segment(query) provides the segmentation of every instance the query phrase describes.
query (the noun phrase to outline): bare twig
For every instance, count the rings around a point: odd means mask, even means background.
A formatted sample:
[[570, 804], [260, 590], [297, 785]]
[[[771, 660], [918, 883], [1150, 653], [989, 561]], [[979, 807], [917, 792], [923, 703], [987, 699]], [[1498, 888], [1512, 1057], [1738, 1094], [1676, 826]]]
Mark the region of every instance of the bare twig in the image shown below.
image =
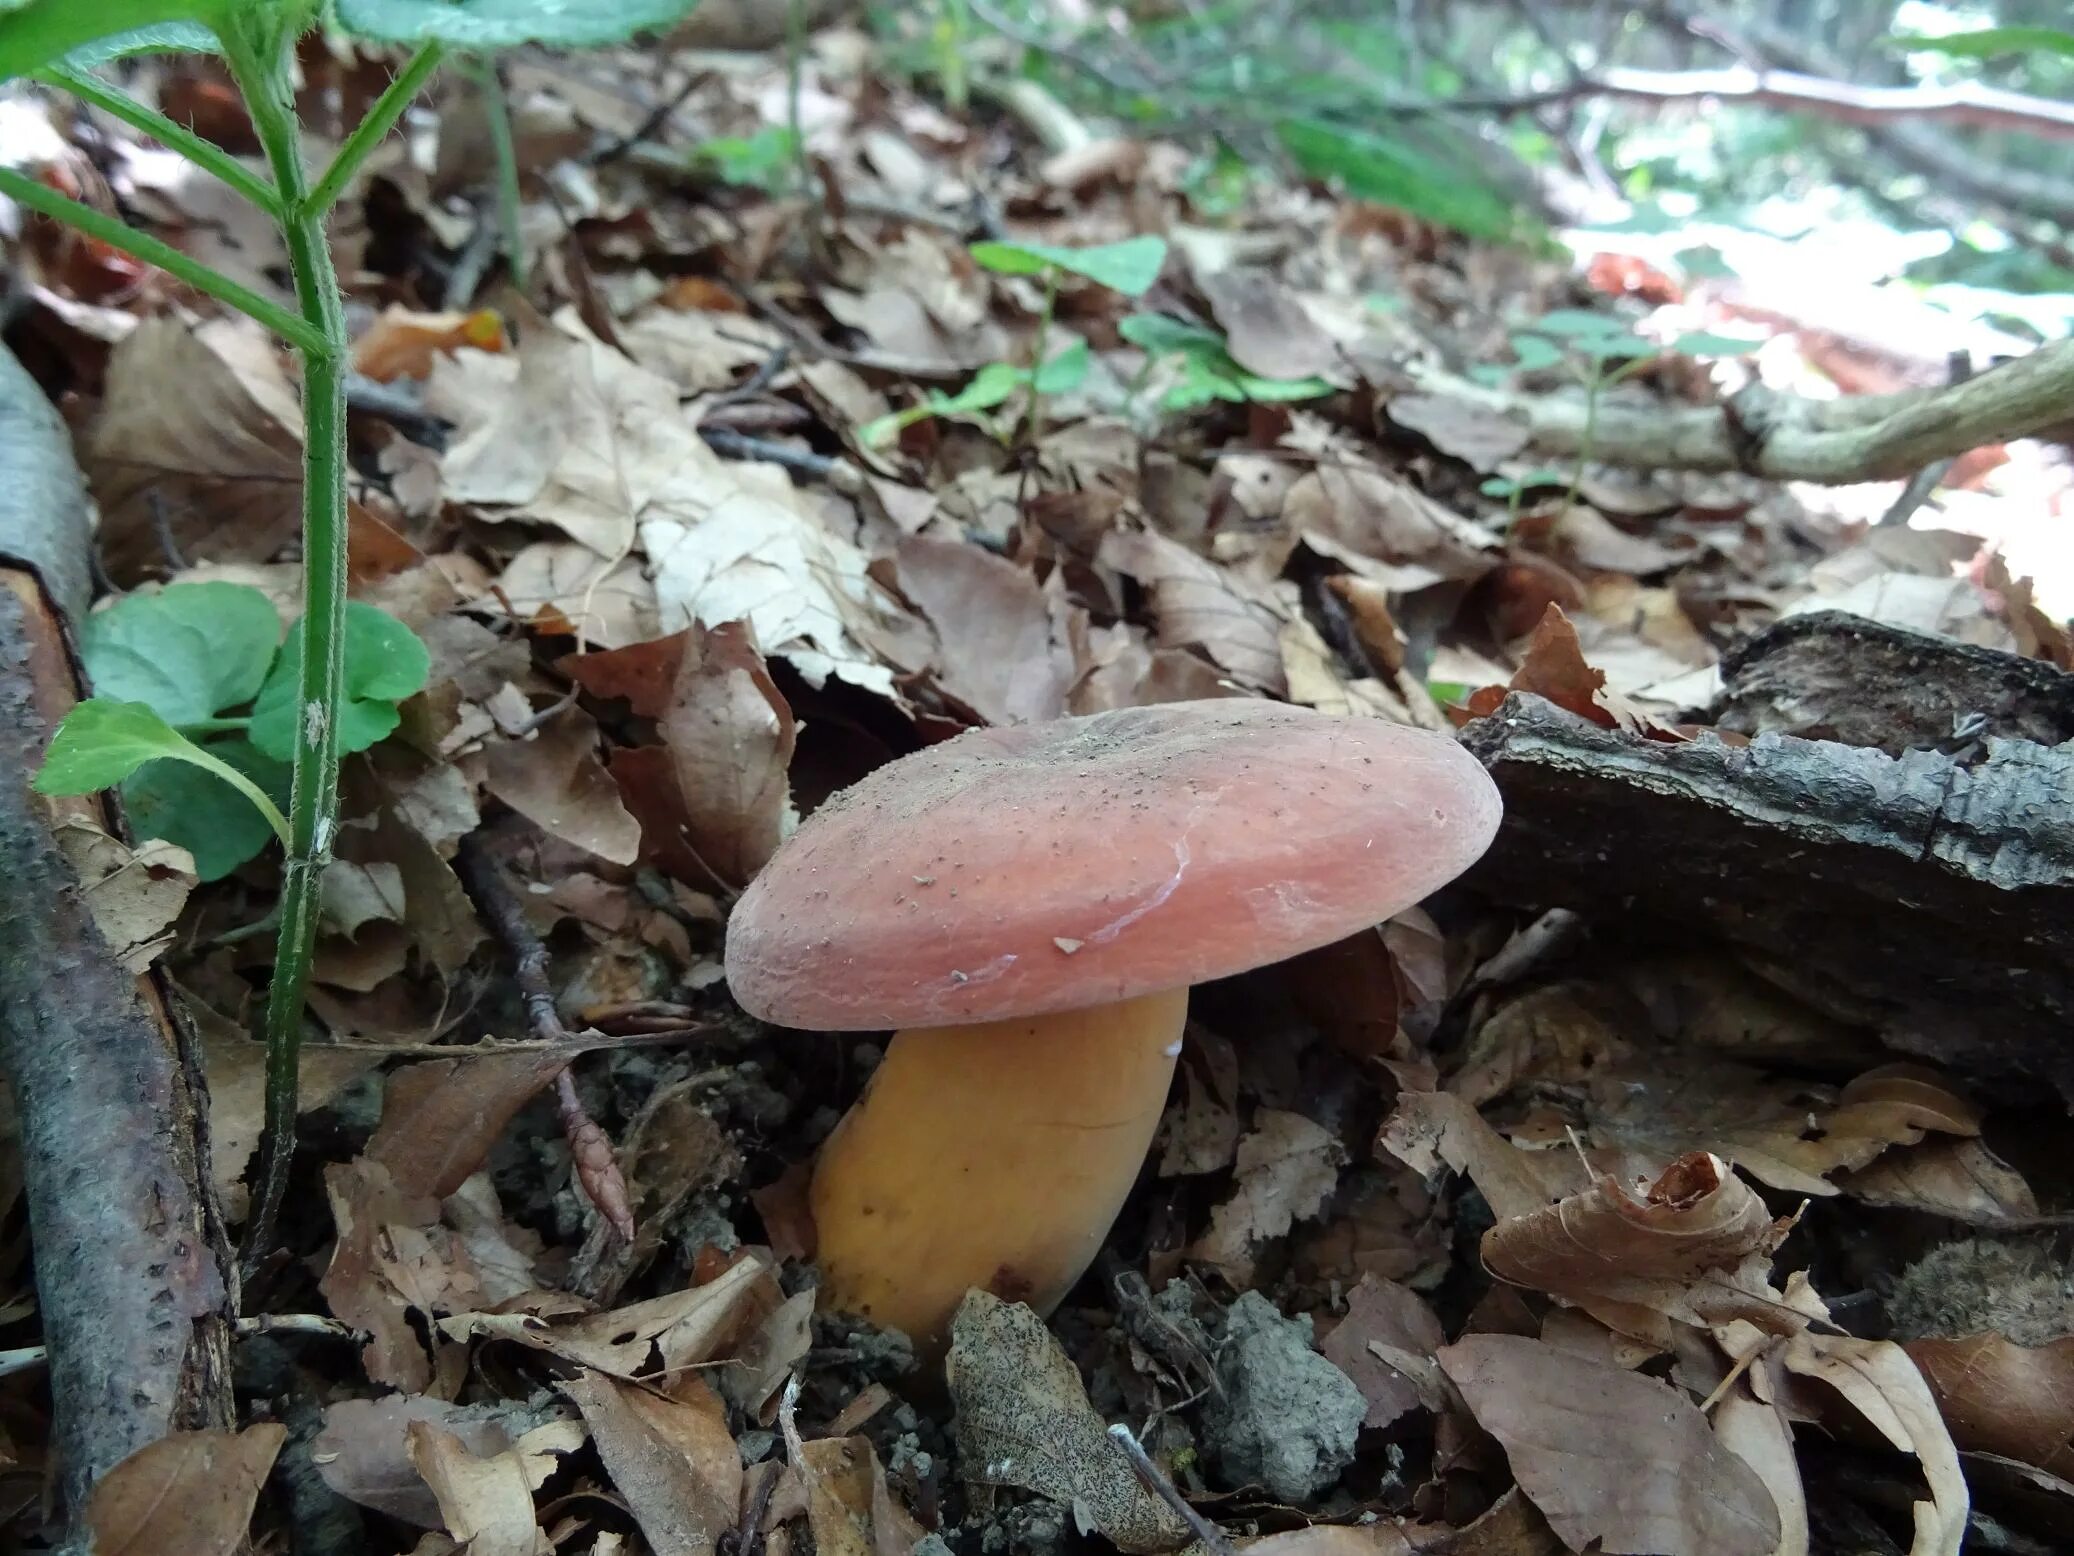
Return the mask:
[[1127, 1425], [1118, 1423], [1108, 1427], [1108, 1434], [1119, 1446], [1140, 1482], [1163, 1501], [1180, 1517], [1204, 1548], [1214, 1556], [1236, 1556], [1236, 1550], [1218, 1527], [1205, 1518], [1186, 1501], [1153, 1461]]
[[[571, 1038], [559, 1015], [549, 981], [547, 949], [529, 923], [499, 868], [475, 834], [461, 840], [454, 863], [457, 873], [480, 914], [512, 958], [515, 978], [535, 1039], [548, 1044], [568, 1043]], [[594, 1205], [622, 1238], [631, 1241], [635, 1232], [626, 1185], [603, 1130], [586, 1114], [565, 1066], [556, 1079], [558, 1106], [578, 1181]]]

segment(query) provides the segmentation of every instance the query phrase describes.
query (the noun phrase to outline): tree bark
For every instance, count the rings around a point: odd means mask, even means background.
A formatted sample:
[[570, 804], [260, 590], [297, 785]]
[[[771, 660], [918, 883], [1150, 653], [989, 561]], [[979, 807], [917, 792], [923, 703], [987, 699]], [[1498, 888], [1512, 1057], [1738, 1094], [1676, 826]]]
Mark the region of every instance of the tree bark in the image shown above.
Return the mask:
[[59, 815], [86, 813], [105, 826], [110, 818], [96, 800], [46, 800], [30, 788], [50, 732], [79, 691], [55, 595], [62, 590], [84, 604], [86, 525], [64, 429], [19, 365], [0, 349], [0, 461], [10, 474], [0, 491], [0, 724], [0, 1039], [0, 1057], [20, 1116], [24, 1180], [54, 1412], [53, 1463], [59, 1519], [76, 1519], [94, 1482], [128, 1455], [176, 1429], [231, 1425], [229, 1249], [201, 1188], [204, 1153], [198, 1062], [155, 977], [133, 978], [113, 956], [51, 831]]

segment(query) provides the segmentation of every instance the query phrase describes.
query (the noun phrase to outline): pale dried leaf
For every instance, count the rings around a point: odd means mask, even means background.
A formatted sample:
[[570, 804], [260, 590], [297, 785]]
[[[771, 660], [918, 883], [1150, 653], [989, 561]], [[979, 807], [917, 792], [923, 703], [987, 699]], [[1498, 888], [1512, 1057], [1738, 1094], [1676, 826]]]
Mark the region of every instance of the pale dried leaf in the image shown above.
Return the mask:
[[532, 1491], [524, 1465], [516, 1450], [478, 1459], [459, 1438], [426, 1421], [411, 1421], [406, 1428], [410, 1456], [436, 1497], [447, 1533], [463, 1544], [469, 1556], [553, 1556], [553, 1545], [535, 1520]]
[[401, 1193], [382, 1164], [365, 1158], [349, 1163], [333, 1163], [325, 1169], [325, 1184], [338, 1237], [319, 1287], [334, 1317], [372, 1335], [361, 1356], [370, 1379], [408, 1392], [422, 1392], [432, 1384], [433, 1368], [410, 1315], [425, 1319], [478, 1306], [482, 1294], [463, 1251], [440, 1223], [437, 1199]]
[[1233, 570], [1224, 568], [1157, 533], [1115, 531], [1103, 539], [1099, 561], [1132, 576], [1149, 590], [1160, 645], [1167, 648], [1197, 647], [1244, 685], [1272, 695], [1282, 695], [1288, 689], [1278, 634], [1287, 614], [1265, 591], [1249, 585]]
[[162, 839], [146, 839], [133, 849], [84, 817], [66, 817], [53, 828], [55, 840], [77, 876], [97, 930], [118, 962], [131, 974], [141, 974], [174, 941], [172, 927], [197, 882], [192, 854]]
[[[236, 1221], [244, 1217], [248, 1198], [244, 1175], [263, 1128], [266, 1060], [266, 1046], [189, 994], [185, 1001], [202, 1038], [202, 1060], [208, 1090], [212, 1177], [227, 1214]], [[379, 1054], [346, 1051], [306, 1040], [299, 1049], [298, 1109], [302, 1114], [323, 1106], [379, 1061]]]
[[146, 1445], [107, 1471], [91, 1489], [82, 1515], [95, 1556], [233, 1556], [244, 1549], [257, 1496], [287, 1435], [285, 1426], [262, 1422], [239, 1432], [220, 1430], [179, 1431]]
[[679, 1399], [593, 1372], [560, 1385], [563, 1392], [579, 1407], [614, 1487], [626, 1500], [656, 1556], [710, 1556], [721, 1535], [737, 1523], [744, 1471], [721, 1405], [695, 1376], [689, 1382], [689, 1397]]
[[1214, 1210], [1209, 1227], [1188, 1252], [1189, 1258], [1241, 1271], [1249, 1270], [1256, 1245], [1287, 1233], [1296, 1222], [1317, 1215], [1336, 1186], [1347, 1155], [1336, 1137], [1302, 1114], [1263, 1108], [1256, 1116], [1254, 1129], [1239, 1141], [1235, 1155], [1235, 1182], [1231, 1196]]
[[506, 602], [520, 618], [545, 630], [567, 632], [586, 643], [609, 649], [645, 641], [660, 633], [655, 586], [638, 560], [605, 558], [578, 542], [537, 542], [514, 555], [498, 580], [496, 594], [474, 603], [483, 608], [501, 609]]
[[1918, 1210], [1968, 1224], [1986, 1226], [2035, 1218], [2040, 1212], [2037, 1197], [2025, 1178], [1978, 1139], [1936, 1139], [1888, 1151], [1864, 1170], [1840, 1174], [1835, 1184], [1845, 1194], [1869, 1204]]
[[1402, 1532], [1392, 1524], [1381, 1522], [1349, 1526], [1322, 1524], [1245, 1541], [1236, 1548], [1253, 1556], [1410, 1556], [1413, 1548]]
[[1218, 324], [1225, 330], [1227, 351], [1242, 368], [1264, 379], [1297, 379], [1330, 374], [1340, 366], [1339, 351], [1331, 336], [1321, 329], [1292, 294], [1275, 278], [1256, 270], [1231, 269], [1201, 278], [1199, 284]]
[[1407, 1286], [1372, 1275], [1365, 1275], [1347, 1298], [1347, 1312], [1318, 1345], [1318, 1350], [1351, 1378], [1367, 1403], [1363, 1428], [1379, 1430], [1422, 1403], [1424, 1395], [1419, 1383], [1385, 1359], [1390, 1351], [1429, 1358], [1446, 1342], [1445, 1330], [1424, 1300]]
[[506, 1402], [462, 1406], [429, 1396], [394, 1394], [377, 1399], [345, 1398], [326, 1406], [323, 1428], [311, 1443], [311, 1457], [327, 1486], [347, 1499], [425, 1529], [440, 1525], [439, 1505], [410, 1457], [406, 1428], [413, 1421], [429, 1422], [454, 1435], [478, 1458], [490, 1458], [511, 1448], [531, 1421], [520, 1406]]
[[929, 538], [903, 540], [897, 554], [899, 588], [935, 628], [940, 650], [933, 674], [943, 690], [993, 725], [1054, 719], [1063, 713], [1074, 675], [1072, 651], [1060, 640], [1045, 596], [1028, 568], [969, 544]]
[[381, 1120], [366, 1148], [366, 1158], [383, 1165], [402, 1194], [442, 1199], [452, 1194], [485, 1162], [492, 1146], [521, 1107], [552, 1081], [569, 1060], [568, 1054], [489, 1050], [400, 1066], [386, 1077]]
[[1739, 1384], [1718, 1401], [1711, 1416], [1718, 1439], [1753, 1469], [1767, 1487], [1779, 1517], [1781, 1536], [1772, 1556], [1809, 1556], [1810, 1538], [1806, 1500], [1790, 1423], [1778, 1403], [1761, 1400], [1745, 1386]]
[[1475, 400], [1438, 393], [1416, 392], [1393, 395], [1386, 404], [1387, 415], [1396, 423], [1420, 434], [1442, 452], [1465, 462], [1481, 474], [1491, 474], [1504, 461], [1522, 452], [1531, 440], [1531, 430], [1524, 417], [1511, 417]]
[[1084, 1512], [1084, 1520], [1126, 1553], [1174, 1552], [1189, 1542], [1187, 1527], [1163, 1502], [1142, 1487], [1089, 1401], [1077, 1371], [1037, 1315], [1024, 1305], [1006, 1303], [982, 1290], [968, 1292], [954, 1320], [947, 1369], [954, 1404], [960, 1464], [967, 1479], [982, 1484], [1016, 1486]]
[[1572, 1549], [1594, 1548], [1619, 1556], [1771, 1556], [1780, 1541], [1780, 1522], [1769, 1492], [1755, 1471], [1720, 1442], [1705, 1417], [1680, 1391], [1645, 1375], [1568, 1354], [1536, 1340], [1509, 1334], [1476, 1334], [1440, 1351], [1437, 1358], [1482, 1427], [1498, 1439], [1521, 1487]]
[[526, 739], [494, 742], [486, 751], [485, 782], [489, 791], [550, 834], [616, 864], [631, 864], [639, 853], [640, 827], [620, 799], [618, 790], [597, 754], [598, 731], [595, 719], [572, 704], [551, 717]]

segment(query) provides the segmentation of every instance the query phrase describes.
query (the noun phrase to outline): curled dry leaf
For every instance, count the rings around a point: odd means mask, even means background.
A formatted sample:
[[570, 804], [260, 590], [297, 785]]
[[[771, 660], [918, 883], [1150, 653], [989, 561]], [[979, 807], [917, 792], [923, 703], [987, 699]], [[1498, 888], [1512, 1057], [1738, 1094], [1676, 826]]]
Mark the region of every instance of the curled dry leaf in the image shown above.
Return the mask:
[[132, 974], [141, 974], [173, 941], [172, 927], [198, 881], [190, 852], [162, 839], [145, 839], [135, 849], [82, 817], [67, 817], [54, 828], [55, 839], [77, 875], [95, 926], [120, 964]]
[[1514, 1146], [1489, 1125], [1470, 1103], [1447, 1092], [1403, 1092], [1376, 1142], [1415, 1171], [1430, 1175], [1444, 1167], [1467, 1174], [1500, 1220], [1531, 1215], [1579, 1188], [1584, 1175], [1574, 1156], [1563, 1153], [1526, 1151]]
[[1248, 1284], [1254, 1252], [1260, 1243], [1286, 1234], [1297, 1221], [1317, 1216], [1336, 1187], [1347, 1155], [1338, 1138], [1304, 1115], [1262, 1108], [1256, 1117], [1254, 1130], [1240, 1139], [1235, 1152], [1235, 1183], [1231, 1196], [1213, 1211], [1209, 1227], [1188, 1251], [1188, 1258], [1221, 1266], [1241, 1285]]
[[370, 1378], [410, 1393], [425, 1391], [432, 1383], [433, 1369], [412, 1316], [420, 1322], [446, 1313], [465, 1312], [478, 1304], [482, 1295], [473, 1271], [455, 1239], [440, 1225], [437, 1199], [400, 1192], [382, 1163], [367, 1158], [326, 1167], [325, 1182], [338, 1237], [319, 1287], [335, 1317], [372, 1335], [361, 1356]]
[[1810, 1556], [1810, 1533], [1805, 1490], [1794, 1445], [1791, 1421], [1775, 1398], [1760, 1399], [1746, 1380], [1737, 1382], [1715, 1405], [1711, 1417], [1717, 1438], [1756, 1472], [1768, 1490], [1780, 1520], [1781, 1539], [1772, 1556]]
[[1246, 584], [1234, 570], [1222, 568], [1164, 536], [1149, 532], [1115, 531], [1102, 540], [1100, 562], [1130, 575], [1149, 590], [1162, 648], [1198, 647], [1241, 684], [1278, 697], [1288, 690], [1278, 633], [1287, 615], [1263, 590]]
[[668, 1382], [668, 1393], [591, 1372], [560, 1386], [580, 1410], [613, 1485], [627, 1503], [656, 1556], [710, 1556], [722, 1534], [736, 1525], [744, 1479], [740, 1453], [728, 1428], [725, 1408], [696, 1374]]
[[457, 1437], [477, 1458], [489, 1458], [512, 1448], [537, 1419], [525, 1407], [509, 1402], [463, 1406], [430, 1396], [393, 1394], [379, 1399], [351, 1398], [336, 1400], [325, 1408], [324, 1425], [311, 1444], [311, 1457], [322, 1479], [336, 1493], [356, 1503], [423, 1528], [440, 1527], [439, 1505], [410, 1457], [406, 1428], [414, 1421], [428, 1422]]
[[1586, 662], [1575, 627], [1561, 607], [1551, 602], [1530, 637], [1520, 664], [1506, 687], [1486, 686], [1472, 693], [1466, 703], [1462, 721], [1494, 713], [1509, 692], [1518, 691], [1540, 696], [1571, 713], [1607, 729], [1622, 729], [1661, 739], [1682, 738], [1606, 688], [1606, 675]]
[[1367, 1274], [1348, 1296], [1347, 1312], [1317, 1346], [1319, 1351], [1352, 1379], [1368, 1406], [1362, 1425], [1369, 1430], [1381, 1429], [1424, 1402], [1420, 1384], [1387, 1359], [1391, 1354], [1429, 1358], [1446, 1342], [1445, 1330], [1420, 1295], [1398, 1282]]
[[406, 1429], [411, 1458], [435, 1496], [446, 1532], [462, 1544], [469, 1556], [553, 1556], [554, 1545], [536, 1523], [531, 1483], [524, 1460], [515, 1450], [480, 1459], [455, 1435], [423, 1420], [410, 1422]]
[[616, 749], [608, 766], [624, 802], [640, 825], [643, 848], [666, 872], [695, 886], [739, 888], [749, 881], [773, 853], [794, 819], [787, 777], [797, 735], [793, 715], [743, 623], [733, 622], [709, 629], [696, 626], [636, 647], [566, 661], [572, 675], [595, 696], [626, 696], [638, 714], [656, 720], [662, 744]]
[[486, 750], [485, 781], [490, 792], [549, 833], [614, 863], [631, 864], [639, 853], [641, 827], [622, 802], [618, 789], [597, 756], [598, 728], [591, 716], [572, 704], [550, 717], [527, 739], [494, 742]]
[[1828, 1384], [1856, 1414], [1878, 1431], [1897, 1451], [1917, 1457], [1930, 1491], [1929, 1499], [1914, 1503], [1915, 1533], [1909, 1556], [1959, 1556], [1968, 1525], [1969, 1493], [1953, 1441], [1928, 1384], [1907, 1351], [1898, 1344], [1810, 1330], [1792, 1336], [1781, 1354], [1784, 1367], [1790, 1372]]
[[2023, 1346], [1996, 1332], [1953, 1338], [1922, 1338], [1901, 1342], [1927, 1382], [1956, 1445], [1963, 1450], [1998, 1454], [2066, 1479], [2074, 1468], [2074, 1338], [2063, 1338], [2038, 1346]]
[[1177, 1551], [1189, 1542], [1188, 1528], [1168, 1506], [1141, 1485], [1090, 1403], [1075, 1367], [1034, 1312], [975, 1289], [967, 1294], [954, 1320], [947, 1366], [962, 1473], [977, 1483], [1015, 1486], [1079, 1510], [1117, 1547], [1132, 1554]]
[[1941, 1139], [1888, 1151], [1868, 1167], [1839, 1176], [1836, 1184], [1845, 1194], [1869, 1204], [1918, 1210], [1966, 1224], [1985, 1226], [2032, 1219], [2041, 1213], [2037, 1198], [2027, 1180], [1977, 1139]]
[[1719, 1441], [1704, 1414], [1677, 1388], [1606, 1362], [1588, 1360], [1523, 1336], [1478, 1333], [1440, 1351], [1437, 1358], [1483, 1428], [1497, 1438], [1522, 1489], [1569, 1547], [1640, 1556], [1773, 1556], [1781, 1526], [1770, 1494], [1755, 1471]]
[[933, 675], [942, 689], [991, 724], [1032, 722], [1061, 716], [1074, 678], [1074, 656], [1036, 579], [1027, 568], [970, 544], [923, 537], [903, 540], [896, 555], [900, 590], [934, 626], [940, 648]]
[[241, 1432], [210, 1430], [176, 1432], [143, 1447], [107, 1471], [93, 1487], [83, 1512], [95, 1556], [232, 1556], [246, 1549], [248, 1528], [260, 1490], [287, 1435], [280, 1424], [262, 1422]]

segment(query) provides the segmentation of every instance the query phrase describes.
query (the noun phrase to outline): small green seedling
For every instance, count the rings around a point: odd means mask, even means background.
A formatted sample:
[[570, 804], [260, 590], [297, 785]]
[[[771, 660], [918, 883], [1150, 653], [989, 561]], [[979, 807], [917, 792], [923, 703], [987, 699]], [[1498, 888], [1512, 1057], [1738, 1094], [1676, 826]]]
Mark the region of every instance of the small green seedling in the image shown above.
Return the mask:
[[[220, 878], [259, 853], [271, 836], [288, 847], [291, 833], [275, 797], [285, 793], [298, 735], [301, 635], [292, 629], [284, 644], [276, 609], [257, 588], [225, 583], [197, 583], [127, 597], [90, 617], [81, 634], [81, 654], [96, 695], [73, 709], [54, 736], [35, 788], [48, 795], [84, 794], [120, 784], [135, 830], [188, 848], [204, 881]], [[344, 692], [336, 737], [341, 754], [367, 750], [398, 727], [398, 703], [423, 688], [430, 667], [426, 647], [402, 622], [368, 605], [348, 603], [344, 623]]]
[[1156, 282], [1168, 252], [1164, 238], [1143, 236], [1114, 243], [1083, 248], [990, 241], [973, 244], [968, 252], [978, 265], [999, 274], [1043, 278], [1046, 287], [1030, 364], [988, 363], [954, 396], [932, 391], [921, 403], [867, 423], [858, 434], [867, 447], [885, 444], [907, 427], [932, 417], [977, 416], [998, 436], [998, 429], [986, 414], [1026, 390], [1029, 401], [1015, 442], [1027, 448], [1041, 431], [1041, 405], [1046, 396], [1071, 392], [1084, 382], [1092, 362], [1086, 342], [1077, 340], [1053, 357], [1047, 351], [1061, 277], [1072, 274], [1136, 299]]
[[[262, 725], [256, 704], [250, 738], [258, 751], [271, 730], [293, 767], [284, 821], [286, 847], [277, 944], [267, 1007], [266, 1119], [245, 1248], [248, 1263], [269, 1250], [294, 1143], [302, 1019], [318, 920], [318, 884], [337, 825], [337, 764], [354, 703], [382, 700], [371, 692], [355, 697], [348, 671], [351, 614], [346, 607], [345, 386], [351, 360], [344, 305], [325, 229], [325, 217], [448, 53], [474, 55], [527, 44], [587, 48], [677, 22], [692, 0], [145, 0], [0, 0], [0, 83], [27, 76], [58, 87], [167, 147], [244, 199], [278, 227], [296, 293], [293, 307], [12, 167], [0, 166], [0, 195], [137, 258], [269, 329], [301, 354], [304, 422], [303, 539], [305, 616], [277, 662], [295, 681], [281, 704], [303, 716]], [[344, 36], [412, 49], [392, 80], [314, 178], [306, 165], [296, 104], [298, 39], [321, 21]], [[220, 53], [248, 111], [267, 171], [261, 173], [92, 72], [128, 54], [181, 51]], [[128, 712], [96, 711], [70, 727], [74, 768], [55, 745], [49, 761], [73, 783], [166, 755], [190, 762], [159, 731], [183, 739], [149, 699], [110, 699]], [[231, 786], [235, 752], [202, 769]], [[500, 183], [507, 206], [516, 203], [507, 146]], [[266, 786], [246, 773], [255, 807]]]
[[791, 185], [799, 157], [799, 138], [789, 126], [770, 125], [747, 137], [716, 137], [703, 141], [689, 151], [693, 170], [723, 184], [754, 189], [773, 195], [782, 194]]
[[1285, 403], [1316, 398], [1332, 393], [1334, 385], [1321, 378], [1270, 379], [1248, 372], [1230, 356], [1226, 337], [1207, 326], [1148, 312], [1127, 317], [1119, 326], [1119, 335], [1146, 352], [1148, 371], [1163, 359], [1173, 359], [1179, 367], [1179, 379], [1164, 390], [1159, 401], [1162, 410], [1180, 412], [1215, 402], [1246, 403]]
[[[1719, 358], [1748, 354], [1763, 342], [1700, 331], [1684, 333], [1662, 348], [1633, 333], [1616, 317], [1587, 310], [1563, 309], [1547, 313], [1510, 337], [1515, 356], [1514, 371], [1526, 374], [1566, 366], [1586, 392], [1585, 424], [1564, 504], [1565, 513], [1574, 505], [1593, 446], [1602, 395], [1608, 390], [1667, 357]], [[1486, 494], [1506, 496], [1516, 518], [1520, 494], [1517, 485], [1502, 493], [1492, 491], [1486, 482]], [[1519, 478], [1521, 483], [1532, 484], [1532, 476]]]

